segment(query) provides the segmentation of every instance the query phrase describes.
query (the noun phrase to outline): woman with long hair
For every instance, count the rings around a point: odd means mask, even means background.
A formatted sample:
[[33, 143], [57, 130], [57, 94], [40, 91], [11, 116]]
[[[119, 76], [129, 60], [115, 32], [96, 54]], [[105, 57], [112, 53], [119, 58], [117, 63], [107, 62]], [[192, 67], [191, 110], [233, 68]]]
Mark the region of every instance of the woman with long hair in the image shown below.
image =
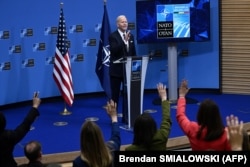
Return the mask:
[[146, 113], [139, 115], [136, 119], [134, 123], [133, 132], [134, 130], [134, 135], [133, 144], [124, 149], [126, 150], [124, 151], [145, 151], [147, 150], [162, 151], [166, 150], [166, 146], [168, 139], [172, 123], [170, 115], [170, 104], [168, 100], [167, 102], [167, 97], [166, 86], [161, 83], [160, 82], [157, 86], [158, 93], [161, 99], [162, 113], [162, 119], [161, 124], [159, 129], [157, 129], [157, 125], [155, 121], [150, 114]]
[[105, 108], [106, 109], [108, 114], [110, 115], [112, 123], [112, 132], [110, 140], [107, 142], [105, 142], [102, 132], [100, 128], [95, 122], [89, 121], [84, 122], [81, 129], [80, 136], [80, 150], [81, 148], [80, 155], [73, 162], [73, 167], [111, 167], [113, 163], [113, 156], [112, 151], [116, 151], [120, 149], [120, 133], [118, 125], [117, 117], [116, 104], [111, 100], [112, 101], [108, 102]]
[[179, 125], [183, 131], [187, 136], [190, 142], [191, 147], [193, 151], [204, 151], [208, 150], [219, 151], [227, 151], [231, 150], [230, 144], [227, 138], [227, 133], [223, 124], [218, 105], [214, 101], [210, 99], [206, 99], [200, 104], [197, 115], [197, 122], [193, 121], [190, 121], [186, 114], [186, 99], [185, 97], [189, 90], [188, 85], [186, 80], [183, 80], [180, 86], [179, 91], [179, 98], [177, 104], [177, 109], [176, 118]]

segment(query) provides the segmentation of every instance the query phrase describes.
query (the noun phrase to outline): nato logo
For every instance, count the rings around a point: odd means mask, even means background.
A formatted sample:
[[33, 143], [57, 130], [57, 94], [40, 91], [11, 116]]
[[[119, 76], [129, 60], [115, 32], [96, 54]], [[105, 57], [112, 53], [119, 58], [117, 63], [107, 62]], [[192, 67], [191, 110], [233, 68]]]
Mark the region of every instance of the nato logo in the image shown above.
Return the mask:
[[160, 50], [152, 50], [148, 52], [150, 54], [148, 54], [151, 58], [152, 60], [152, 57], [162, 57], [162, 50], [158, 49]]
[[26, 37], [34, 36], [33, 35], [33, 29], [22, 29], [20, 35], [21, 38]]
[[46, 27], [44, 31], [44, 35], [55, 34], [57, 34], [58, 30], [57, 31], [57, 27]]
[[9, 70], [11, 69], [11, 63], [9, 62], [2, 62], [4, 63], [0, 63], [0, 71]]
[[33, 52], [45, 50], [46, 46], [45, 43], [37, 43], [33, 44]]
[[70, 26], [69, 32], [71, 33], [82, 32], [83, 32], [83, 26], [81, 25], [74, 25]]
[[132, 72], [136, 72], [141, 71], [141, 68], [142, 64], [141, 60], [136, 60], [138, 61], [133, 61], [132, 64]]
[[45, 64], [48, 65], [54, 64], [54, 56], [52, 57], [47, 57], [45, 61]]
[[74, 62], [80, 62], [84, 61], [84, 55], [82, 54], [75, 54], [71, 55], [71, 60]]
[[71, 41], [70, 40], [66, 40], [66, 44], [69, 49], [71, 46]]
[[0, 31], [0, 39], [9, 39], [10, 35], [9, 31]]
[[128, 23], [128, 29], [130, 30], [134, 30], [135, 28], [135, 23]]
[[9, 54], [17, 53], [21, 53], [21, 45], [14, 45], [10, 47], [9, 48]]
[[87, 47], [89, 45], [90, 41], [90, 39], [84, 39], [83, 42], [83, 47]]
[[92, 46], [96, 46], [96, 39], [84, 39], [83, 42], [83, 47]]
[[173, 6], [171, 5], [157, 5], [157, 19], [158, 23], [160, 21], [173, 21]]
[[103, 24], [100, 23], [96, 24], [95, 28], [95, 32], [100, 32], [102, 27], [102, 25]]
[[136, 60], [132, 62], [131, 73], [131, 80], [133, 81], [137, 81], [141, 79], [141, 73], [142, 61], [140, 60]]
[[33, 67], [34, 65], [34, 59], [26, 59], [22, 61], [22, 67], [24, 68], [29, 67]]

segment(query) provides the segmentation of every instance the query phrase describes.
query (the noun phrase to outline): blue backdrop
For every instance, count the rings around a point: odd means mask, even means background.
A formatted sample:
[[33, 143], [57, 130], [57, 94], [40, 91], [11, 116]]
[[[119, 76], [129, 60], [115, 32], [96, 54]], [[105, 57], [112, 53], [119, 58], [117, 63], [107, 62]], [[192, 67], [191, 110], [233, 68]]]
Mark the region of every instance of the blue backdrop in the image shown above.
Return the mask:
[[[100, 35], [100, 27], [103, 15], [103, 0], [93, 0], [89, 1], [77, 0], [52, 0], [45, 0], [41, 1], [27, 0], [22, 1], [12, 0], [0, 0], [0, 89], [0, 105], [30, 100], [34, 91], [39, 91], [42, 98], [61, 96], [52, 76], [53, 64], [51, 61], [55, 54], [56, 38], [56, 34], [53, 34], [53, 28], [58, 26], [60, 10], [60, 2], [64, 3], [63, 7], [70, 44], [70, 49], [72, 73], [74, 89], [75, 94], [91, 93], [103, 91], [95, 72], [96, 59]], [[219, 89], [220, 84], [219, 77], [219, 8], [217, 0], [211, 0], [211, 39], [209, 42], [195, 43], [178, 43], [178, 51], [188, 49], [189, 53], [187, 56], [178, 55], [178, 82], [183, 78], [188, 79], [190, 88], [213, 89]], [[168, 61], [167, 48], [168, 44], [136, 44], [138, 55], [145, 55], [151, 50], [161, 50], [162, 56], [154, 59], [150, 61], [148, 66], [145, 84], [145, 89], [154, 89], [157, 83], [160, 81], [168, 85], [168, 78], [167, 67]], [[131, 0], [127, 1], [121, 0], [107, 0], [107, 9], [112, 31], [116, 30], [116, 17], [121, 14], [126, 15], [129, 23], [136, 25], [136, 0]], [[136, 32], [134, 28], [131, 32], [136, 36]]]

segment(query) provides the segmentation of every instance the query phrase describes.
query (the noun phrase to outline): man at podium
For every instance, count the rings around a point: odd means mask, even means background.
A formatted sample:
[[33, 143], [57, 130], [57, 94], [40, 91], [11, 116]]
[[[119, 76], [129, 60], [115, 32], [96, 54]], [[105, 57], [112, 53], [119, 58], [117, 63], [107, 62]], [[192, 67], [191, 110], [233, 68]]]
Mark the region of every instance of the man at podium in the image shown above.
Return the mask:
[[[119, 15], [116, 20], [117, 30], [110, 34], [109, 38], [110, 52], [110, 80], [112, 96], [112, 100], [117, 103], [117, 107], [118, 106], [119, 98], [121, 91], [121, 86], [122, 84], [124, 88], [125, 76], [126, 78], [124, 63], [122, 62], [126, 56], [136, 56], [136, 51], [135, 46], [134, 37], [130, 32], [130, 30], [128, 30], [128, 24], [126, 16], [122, 15]], [[122, 121], [123, 123], [127, 123], [128, 119], [127, 111], [123, 111], [122, 115], [123, 113]], [[128, 104], [123, 104], [126, 105]]]

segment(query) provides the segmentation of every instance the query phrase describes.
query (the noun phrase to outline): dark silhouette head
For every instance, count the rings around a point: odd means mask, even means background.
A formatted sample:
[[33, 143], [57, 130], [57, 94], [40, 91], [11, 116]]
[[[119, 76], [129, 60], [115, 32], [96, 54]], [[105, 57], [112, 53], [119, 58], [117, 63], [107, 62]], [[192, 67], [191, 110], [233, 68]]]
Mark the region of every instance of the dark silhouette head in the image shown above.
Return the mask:
[[204, 137], [205, 140], [209, 141], [214, 140], [220, 137], [224, 132], [224, 127], [222, 119], [220, 113], [218, 105], [212, 100], [208, 99], [207, 99], [203, 101], [200, 106], [197, 115], [197, 121], [200, 126], [200, 128], [197, 134], [197, 138], [199, 139], [202, 137], [202, 133], [205, 128], [207, 132], [205, 136]]
[[3, 113], [1, 111], [0, 114], [0, 133], [4, 131], [6, 126], [6, 119]]
[[142, 145], [149, 149], [152, 142], [152, 140], [157, 130], [157, 126], [155, 121], [151, 116], [151, 115], [147, 113], [142, 113], [144, 114], [139, 115], [136, 119], [134, 123], [134, 137], [133, 144], [138, 145]]
[[41, 160], [40, 158], [42, 157], [42, 151], [41, 144], [37, 141], [31, 141], [25, 145], [24, 150], [25, 156], [28, 158], [30, 162], [33, 162]]

